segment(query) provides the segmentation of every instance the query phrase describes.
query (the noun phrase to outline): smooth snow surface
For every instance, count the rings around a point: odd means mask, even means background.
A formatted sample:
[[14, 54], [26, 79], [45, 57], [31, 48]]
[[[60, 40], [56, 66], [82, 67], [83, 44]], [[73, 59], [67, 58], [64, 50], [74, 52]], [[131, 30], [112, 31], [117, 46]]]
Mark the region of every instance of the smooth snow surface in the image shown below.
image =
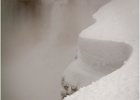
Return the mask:
[[122, 42], [127, 43], [132, 45], [136, 43], [137, 43], [138, 37], [138, 4], [136, 0], [135, 1], [129, 0], [129, 2], [125, 0], [122, 0], [120, 4], [120, 1], [118, 0], [112, 0], [112, 1], [107, 4], [107, 5], [102, 7], [97, 13], [93, 14], [93, 18], [97, 19], [95, 24], [90, 26], [86, 29], [81, 32], [80, 37], [83, 37], [89, 39], [91, 38], [92, 39], [106, 40], [118, 42]]
[[81, 89], [74, 94], [65, 98], [64, 100], [138, 100], [138, 81], [139, 83], [138, 79], [139, 75], [138, 77], [138, 60], [137, 62], [138, 56], [136, 52], [126, 63], [126, 65], [122, 67], [122, 68], [103, 78], [96, 82], [94, 82], [90, 85], [86, 87], [81, 88]]
[[[79, 50], [78, 59], [71, 64], [68, 68], [64, 74], [66, 81], [70, 84], [74, 85], [78, 84], [75, 82], [81, 83], [83, 82], [82, 88], [71, 96], [67, 96], [64, 100], [137, 100], [139, 99], [138, 92], [139, 92], [138, 87], [138, 72], [138, 17], [138, 0], [112, 0], [112, 1], [100, 9], [95, 15], [93, 13], [93, 17], [96, 19], [96, 23], [92, 25], [86, 29], [81, 32], [79, 39]], [[77, 75], [77, 78], [79, 75], [79, 80], [75, 79]], [[85, 86], [88, 84], [90, 84], [91, 85]], [[92, 84], [89, 83], [92, 81]], [[71, 73], [69, 74], [66, 73]]]
[[75, 85], [79, 87], [85, 86], [92, 82], [92, 81], [96, 81], [102, 77], [112, 72], [121, 67], [124, 63], [130, 56], [132, 51], [132, 47], [130, 45], [123, 43], [114, 42], [110, 41], [105, 41], [88, 39], [80, 38], [81, 39], [79, 46], [79, 52], [78, 59], [71, 63], [65, 71], [63, 75], [63, 78], [64, 76], [66, 82], [71, 85]]

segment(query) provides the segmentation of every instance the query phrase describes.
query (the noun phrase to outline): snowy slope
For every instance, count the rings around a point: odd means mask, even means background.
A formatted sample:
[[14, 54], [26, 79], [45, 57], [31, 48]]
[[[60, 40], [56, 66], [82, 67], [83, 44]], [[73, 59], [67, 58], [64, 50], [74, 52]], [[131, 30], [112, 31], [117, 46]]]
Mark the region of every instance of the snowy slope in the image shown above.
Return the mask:
[[[138, 100], [138, 0], [113, 0], [105, 6], [98, 11], [95, 15], [92, 16], [96, 18], [96, 24], [92, 25], [86, 29], [80, 34], [79, 41], [79, 50], [78, 59], [70, 65], [64, 74], [65, 78], [65, 81], [71, 85], [76, 85], [82, 88], [74, 94], [65, 98], [64, 100]], [[92, 84], [86, 87], [82, 87], [91, 83], [92, 80]]]
[[131, 59], [127, 62], [127, 64], [120, 69], [107, 76], [96, 82], [94, 82], [90, 85], [86, 87], [80, 89], [79, 91], [72, 95], [65, 98], [64, 100], [138, 100], [138, 67], [137, 65], [138, 63], [136, 59], [137, 58], [138, 60], [138, 57], [136, 53], [135, 53]]

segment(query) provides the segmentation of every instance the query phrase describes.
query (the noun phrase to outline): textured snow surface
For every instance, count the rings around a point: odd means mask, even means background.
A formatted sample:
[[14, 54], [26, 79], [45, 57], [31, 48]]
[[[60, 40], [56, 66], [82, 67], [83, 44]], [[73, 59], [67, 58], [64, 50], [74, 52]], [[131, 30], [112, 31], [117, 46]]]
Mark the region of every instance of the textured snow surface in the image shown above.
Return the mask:
[[[67, 81], [72, 83], [74, 84], [78, 84], [73, 82], [76, 80], [69, 80], [76, 76], [75, 73], [79, 70], [79, 73], [84, 76], [82, 80], [80, 76], [79, 80], [85, 81], [83, 80], [87, 78], [90, 80], [84, 82], [88, 82], [82, 85], [83, 86], [89, 83], [90, 83], [91, 79], [93, 80], [92, 84], [89, 85], [85, 87], [80, 88], [80, 90], [70, 96], [68, 96], [63, 100], [138, 100], [138, 92], [139, 94], [138, 85], [138, 72], [138, 18], [138, 0], [113, 0], [105, 6], [98, 11], [94, 16], [97, 20], [97, 22], [81, 32], [79, 40], [79, 58], [74, 62], [73, 62], [67, 70], [71, 73], [67, 75], [68, 80]], [[92, 78], [89, 78], [89, 73], [93, 73], [98, 76], [93, 76]], [[96, 71], [92, 71], [90, 69], [92, 65], [94, 70], [95, 69], [97, 70]], [[71, 74], [75, 75], [75, 76], [71, 76], [70, 74]], [[96, 66], [98, 69], [94, 68]], [[88, 74], [86, 73], [84, 72], [88, 72]], [[110, 68], [112, 67], [113, 69]]]

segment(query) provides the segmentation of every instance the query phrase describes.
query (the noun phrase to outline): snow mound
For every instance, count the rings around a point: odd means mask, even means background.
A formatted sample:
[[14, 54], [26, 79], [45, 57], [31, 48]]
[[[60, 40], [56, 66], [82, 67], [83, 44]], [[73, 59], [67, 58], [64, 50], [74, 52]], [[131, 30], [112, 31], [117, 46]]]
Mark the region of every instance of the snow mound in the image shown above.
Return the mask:
[[[78, 59], [71, 64], [68, 69], [69, 70], [68, 79], [71, 79], [71, 74], [75, 75], [74, 78], [76, 75], [72, 73], [77, 73], [78, 69], [80, 74], [81, 75], [79, 80], [83, 80], [80, 82], [87, 81], [86, 78], [87, 79], [91, 80], [89, 76], [93, 76], [93, 80], [91, 84], [85, 87], [81, 88], [77, 92], [70, 96], [68, 96], [63, 100], [138, 100], [138, 91], [139, 93], [138, 86], [138, 76], [139, 78], [138, 71], [138, 0], [114, 0], [109, 3], [97, 12], [94, 16], [97, 20], [97, 22], [86, 29], [82, 31], [82, 32], [79, 37], [79, 50]], [[89, 75], [93, 73], [98, 76]], [[93, 71], [91, 67], [93, 67]]]
[[135, 54], [134, 53], [132, 58], [127, 61], [126, 65], [121, 68], [118, 70], [108, 75], [96, 82], [94, 82], [90, 85], [86, 87], [81, 88], [81, 89], [74, 94], [70, 96], [68, 96], [63, 100], [138, 100], [138, 69], [137, 71], [138, 67], [137, 64], [138, 64], [137, 60], [133, 58], [137, 58], [139, 57]]

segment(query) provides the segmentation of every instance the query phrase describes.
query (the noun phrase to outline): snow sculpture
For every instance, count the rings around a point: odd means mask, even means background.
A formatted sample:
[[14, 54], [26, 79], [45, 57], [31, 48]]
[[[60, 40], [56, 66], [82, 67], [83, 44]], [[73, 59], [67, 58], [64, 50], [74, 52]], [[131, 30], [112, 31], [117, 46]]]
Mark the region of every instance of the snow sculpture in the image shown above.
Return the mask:
[[74, 94], [70, 96], [65, 98], [64, 100], [104, 100], [106, 97], [106, 100], [138, 100], [138, 0], [113, 0], [105, 6], [96, 13], [93, 17], [95, 17], [97, 21], [94, 25], [92, 25], [86, 29], [80, 34], [79, 39], [79, 46], [78, 59], [73, 62], [65, 71], [63, 75], [62, 85], [63, 87], [62, 94], [62, 98], [73, 93], [80, 88], [82, 88]]

